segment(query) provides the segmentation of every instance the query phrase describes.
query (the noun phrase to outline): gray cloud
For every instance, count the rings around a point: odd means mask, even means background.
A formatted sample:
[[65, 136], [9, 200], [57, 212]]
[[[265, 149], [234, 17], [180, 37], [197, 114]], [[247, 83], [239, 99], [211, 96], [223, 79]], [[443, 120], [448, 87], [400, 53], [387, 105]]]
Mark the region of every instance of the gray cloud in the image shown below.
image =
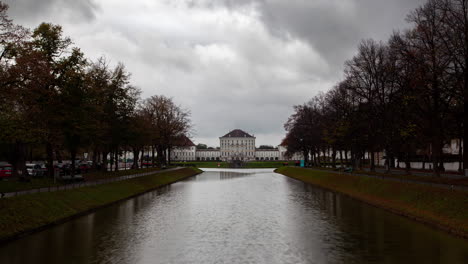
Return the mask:
[[43, 21], [63, 24], [65, 35], [69, 35], [91, 60], [103, 55], [114, 63], [122, 61], [133, 75], [132, 81], [143, 90], [143, 97], [160, 94], [173, 97], [177, 103], [191, 110], [195, 131], [195, 141], [217, 146], [218, 137], [235, 128], [240, 128], [257, 135], [258, 144], [279, 144], [284, 134], [283, 125], [292, 111], [292, 106], [306, 101], [319, 92], [329, 90], [342, 76], [342, 68], [344, 61], [353, 55], [360, 40], [366, 38], [384, 40], [396, 29], [407, 26], [404, 19], [411, 10], [424, 2], [423, 0], [226, 0], [137, 0], [129, 2], [125, 0], [99, 0], [99, 6], [92, 0], [81, 1], [67, 0], [7, 0], [11, 7], [10, 14], [17, 22], [32, 27]]
[[9, 12], [12, 17], [27, 23], [39, 23], [36, 21], [47, 22], [55, 22], [59, 16], [60, 17], [75, 22], [89, 21], [95, 19], [95, 13], [98, 8], [94, 1], [95, 0], [4, 0], [10, 7]]
[[192, 8], [202, 6], [212, 8], [226, 7], [232, 9], [241, 9], [250, 6], [255, 8], [261, 13], [261, 18], [272, 34], [281, 37], [292, 35], [306, 41], [320, 52], [334, 68], [332, 74], [336, 74], [336, 70], [340, 70], [344, 59], [349, 58], [354, 52], [359, 41], [364, 38], [372, 38], [383, 40], [389, 37], [393, 30], [406, 27], [405, 18], [409, 11], [427, 1], [425, 0], [395, 0], [391, 1], [379, 0], [315, 0], [311, 1], [297, 0], [286, 1], [282, 0], [186, 0]]

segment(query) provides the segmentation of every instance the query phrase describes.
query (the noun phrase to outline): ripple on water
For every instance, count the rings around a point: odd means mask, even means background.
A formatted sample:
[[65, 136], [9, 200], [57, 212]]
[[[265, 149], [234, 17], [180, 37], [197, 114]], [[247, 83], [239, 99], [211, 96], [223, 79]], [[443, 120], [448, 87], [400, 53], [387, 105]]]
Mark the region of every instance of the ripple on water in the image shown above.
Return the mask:
[[207, 169], [205, 173], [192, 178], [135, 198], [14, 242], [0, 248], [0, 263], [269, 263], [468, 263], [468, 243], [464, 241], [356, 201], [273, 173], [271, 169], [249, 170]]

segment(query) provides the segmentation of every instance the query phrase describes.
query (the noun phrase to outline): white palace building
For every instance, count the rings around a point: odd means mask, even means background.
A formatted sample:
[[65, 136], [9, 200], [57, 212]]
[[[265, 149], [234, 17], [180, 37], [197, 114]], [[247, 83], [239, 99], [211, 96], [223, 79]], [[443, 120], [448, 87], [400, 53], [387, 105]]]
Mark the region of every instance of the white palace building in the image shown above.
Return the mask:
[[235, 129], [222, 137], [220, 137], [220, 147], [213, 149], [197, 149], [194, 143], [189, 138], [184, 138], [177, 146], [172, 149], [171, 156], [171, 160], [176, 161], [275, 161], [298, 160], [302, 160], [302, 155], [296, 154], [291, 158], [286, 158], [286, 146], [279, 146], [273, 149], [260, 149], [255, 147], [255, 137], [239, 129]]

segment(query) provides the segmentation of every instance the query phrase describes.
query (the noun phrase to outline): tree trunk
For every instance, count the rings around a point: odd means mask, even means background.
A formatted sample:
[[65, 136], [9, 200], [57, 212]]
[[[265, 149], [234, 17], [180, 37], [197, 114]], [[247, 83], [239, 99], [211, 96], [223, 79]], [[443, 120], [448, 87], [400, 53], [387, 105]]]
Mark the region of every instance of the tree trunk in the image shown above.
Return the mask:
[[441, 160], [439, 164], [439, 171], [441, 172], [445, 172], [444, 160], [442, 157]]
[[317, 151], [317, 156], [316, 161], [317, 159], [317, 165], [318, 167], [322, 167], [322, 161], [320, 159], [320, 147]]
[[75, 171], [76, 163], [75, 165], [76, 161], [75, 163], [76, 157], [76, 150], [74, 149], [73, 148], [70, 152], [71, 158], [71, 163], [70, 174], [72, 179], [73, 179], [75, 175]]
[[107, 172], [108, 164], [108, 156], [109, 152], [105, 151], [103, 152], [102, 153], [102, 165], [101, 169], [102, 171]]
[[344, 152], [345, 158], [346, 167], [347, 166], [349, 161], [348, 160], [348, 152], [345, 148]]
[[143, 146], [142, 152], [142, 156], [140, 160], [140, 168], [143, 168], [143, 164], [145, 157], [145, 147]]
[[21, 181], [27, 178], [28, 174], [26, 167], [26, 157], [27, 153], [25, 144], [21, 142], [17, 142], [12, 144], [11, 145], [10, 155], [8, 159], [9, 162], [12, 166], [12, 176], [15, 177], [19, 177]]
[[441, 160], [440, 158], [442, 150], [442, 143], [438, 140], [436, 139], [434, 143], [432, 145], [432, 159], [433, 169], [435, 176], [440, 177], [440, 167], [439, 167]]
[[343, 151], [341, 150], [339, 151], [340, 157], [340, 168], [343, 168]]
[[336, 166], [336, 149], [334, 148], [332, 148], [332, 168], [334, 168], [335, 170]]
[[46, 143], [47, 167], [48, 175], [51, 179], [52, 178], [54, 177], [54, 173], [53, 160], [54, 160], [53, 155], [53, 148], [52, 144], [48, 142], [49, 143]]
[[459, 150], [458, 148], [459, 154], [459, 166], [458, 170], [461, 174], [463, 171], [463, 153], [462, 140], [460, 137], [459, 146]]
[[410, 158], [410, 154], [408, 151], [405, 156], [406, 156], [405, 161], [405, 169], [407, 174], [410, 174], [411, 167]]
[[114, 168], [114, 159], [115, 157], [113, 152], [110, 152], [109, 154], [110, 158], [109, 167], [109, 171], [112, 172]]
[[385, 161], [386, 165], [386, 173], [389, 174], [391, 173], [392, 164], [393, 156], [392, 151], [388, 150], [391, 148], [387, 147], [386, 150], [386, 157]]
[[167, 165], [170, 166], [171, 162], [171, 147], [168, 147], [167, 154]]
[[118, 148], [115, 152], [115, 171], [118, 172], [119, 170], [119, 153]]
[[[155, 165], [155, 149], [154, 145], [151, 146], [152, 156], [152, 166], [154, 169]], [[158, 152], [158, 159], [160, 155], [159, 155], [160, 153]]]
[[138, 169], [138, 164], [139, 152], [140, 152], [138, 148], [133, 148], [133, 160], [132, 169]]
[[[468, 123], [468, 78], [467, 76], [465, 80], [464, 95], [464, 128], [463, 147], [463, 151], [465, 151], [468, 149], [468, 127], [467, 129]], [[465, 175], [466, 176], [468, 176], [468, 155], [467, 155], [463, 152], [463, 167]], [[468, 71], [466, 71], [465, 76], [468, 75]]]
[[95, 147], [93, 151], [92, 162], [92, 169], [95, 170], [96, 170], [97, 166], [98, 152], [96, 148]]
[[364, 153], [360, 153], [358, 157], [359, 157], [358, 160], [358, 166], [359, 170], [362, 170], [363, 166], [363, 160], [365, 156]]
[[55, 151], [56, 155], [56, 160], [57, 158], [58, 163], [62, 163], [63, 161], [63, 160], [60, 150], [56, 149]]
[[371, 151], [370, 154], [371, 155], [370, 160], [370, 170], [371, 172], [375, 172], [375, 152], [373, 151]]

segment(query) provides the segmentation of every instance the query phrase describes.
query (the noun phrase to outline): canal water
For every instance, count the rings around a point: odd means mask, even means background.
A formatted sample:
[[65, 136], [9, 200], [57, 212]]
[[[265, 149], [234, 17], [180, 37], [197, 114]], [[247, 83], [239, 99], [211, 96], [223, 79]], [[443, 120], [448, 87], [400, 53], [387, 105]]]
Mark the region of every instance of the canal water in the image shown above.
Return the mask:
[[0, 246], [0, 263], [207, 263], [433, 263], [468, 263], [468, 241], [460, 239], [335, 193], [323, 190], [274, 173], [270, 170], [207, 170], [203, 174], [76, 219], [66, 223]]

